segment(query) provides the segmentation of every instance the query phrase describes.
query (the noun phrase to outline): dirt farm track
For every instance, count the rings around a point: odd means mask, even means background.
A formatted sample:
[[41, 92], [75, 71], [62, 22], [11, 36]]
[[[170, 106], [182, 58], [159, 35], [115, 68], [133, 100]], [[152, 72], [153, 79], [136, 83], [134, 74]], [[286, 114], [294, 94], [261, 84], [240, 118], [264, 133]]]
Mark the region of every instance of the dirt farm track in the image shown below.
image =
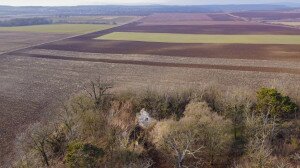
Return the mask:
[[[13, 38], [5, 33], [0, 33], [0, 39], [4, 39], [7, 44], [0, 42], [0, 141], [0, 167], [6, 167], [4, 163], [8, 163], [17, 152], [12, 150], [12, 146], [17, 135], [24, 131], [28, 125], [51, 115], [55, 111], [73, 94], [81, 90], [87, 82], [100, 76], [105, 79], [114, 80], [117, 89], [143, 89], [147, 88], [160, 89], [181, 89], [202, 87], [215, 84], [234, 88], [238, 87], [255, 88], [277, 84], [285, 84], [292, 87], [299, 86], [300, 78], [300, 45], [248, 44], [190, 44], [143, 42], [129, 41], [98, 40], [94, 39], [100, 36], [115, 32], [141, 32], [207, 34], [272, 34], [300, 35], [300, 30], [295, 28], [258, 23], [246, 23], [240, 19], [221, 14], [211, 15], [193, 15], [193, 22], [186, 22], [184, 18], [191, 16], [186, 14], [179, 15], [182, 19], [170, 20], [174, 23], [169, 23], [159, 20], [161, 13], [146, 19], [105, 30], [67, 38], [71, 35], [61, 34], [34, 33], [12, 32]], [[208, 26], [198, 22], [198, 17], [207, 21]], [[223, 26], [225, 20], [231, 23]], [[167, 13], [165, 17], [173, 17]], [[180, 25], [166, 25], [176, 23]]]

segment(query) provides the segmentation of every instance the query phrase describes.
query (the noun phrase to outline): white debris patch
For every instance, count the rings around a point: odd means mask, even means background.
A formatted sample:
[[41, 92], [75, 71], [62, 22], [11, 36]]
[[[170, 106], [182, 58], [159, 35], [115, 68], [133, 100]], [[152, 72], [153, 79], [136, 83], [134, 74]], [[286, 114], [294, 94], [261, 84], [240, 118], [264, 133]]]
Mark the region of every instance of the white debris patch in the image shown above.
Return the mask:
[[155, 119], [151, 118], [151, 117], [147, 111], [144, 110], [146, 109], [142, 109], [138, 115], [137, 113], [137, 117], [139, 126], [141, 126], [143, 128], [148, 128], [152, 126], [155, 122]]

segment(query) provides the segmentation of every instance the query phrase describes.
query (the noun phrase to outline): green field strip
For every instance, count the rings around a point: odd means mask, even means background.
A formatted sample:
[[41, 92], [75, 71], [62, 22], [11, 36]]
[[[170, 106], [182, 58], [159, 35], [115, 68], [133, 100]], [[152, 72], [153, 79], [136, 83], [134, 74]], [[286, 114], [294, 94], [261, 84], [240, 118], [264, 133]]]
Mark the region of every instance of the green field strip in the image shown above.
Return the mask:
[[51, 24], [47, 25], [39, 25], [27, 26], [7, 27], [0, 27], [0, 31], [5, 31], [20, 32], [24, 32], [43, 33], [52, 33], [71, 34], [82, 34], [91, 32], [95, 31], [99, 31], [111, 28], [114, 26], [110, 25], [90, 24]]
[[208, 43], [219, 44], [217, 43], [224, 44], [300, 44], [300, 35], [219, 35], [197, 34], [183, 34], [161, 33], [149, 33], [127, 32], [115, 32], [97, 38], [95, 39], [102, 40], [111, 40], [128, 41], [151, 42], [174, 43]]

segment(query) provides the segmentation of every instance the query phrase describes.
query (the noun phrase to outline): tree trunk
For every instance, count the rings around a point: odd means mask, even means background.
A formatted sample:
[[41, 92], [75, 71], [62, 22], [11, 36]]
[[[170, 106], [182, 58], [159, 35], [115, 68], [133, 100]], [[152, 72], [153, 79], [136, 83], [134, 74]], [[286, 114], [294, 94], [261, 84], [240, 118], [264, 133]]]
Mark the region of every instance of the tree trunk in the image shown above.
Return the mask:
[[47, 155], [43, 149], [41, 152], [41, 153], [43, 157], [43, 159], [46, 165], [49, 166], [49, 163]]
[[181, 155], [177, 156], [177, 163], [176, 168], [182, 168], [182, 160], [183, 160]]

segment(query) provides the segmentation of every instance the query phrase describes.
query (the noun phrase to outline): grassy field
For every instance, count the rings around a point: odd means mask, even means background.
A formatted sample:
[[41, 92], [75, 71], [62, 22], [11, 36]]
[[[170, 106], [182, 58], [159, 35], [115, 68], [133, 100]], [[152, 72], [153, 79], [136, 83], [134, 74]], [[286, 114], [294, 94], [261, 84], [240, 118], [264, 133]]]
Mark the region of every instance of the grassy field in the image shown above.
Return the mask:
[[270, 22], [274, 24], [279, 24], [291, 26], [300, 26], [300, 22]]
[[40, 25], [28, 26], [8, 27], [0, 27], [0, 31], [7, 31], [24, 32], [28, 32], [47, 33], [51, 33], [74, 34], [82, 34], [90, 32], [103, 30], [108, 29], [114, 27], [111, 25], [107, 25], [89, 24], [52, 24], [48, 25]]
[[109, 34], [96, 38], [100, 40], [109, 40], [132, 41], [151, 42], [174, 43], [213, 43], [218, 44], [216, 43], [233, 44], [237, 43], [240, 44], [300, 44], [300, 35], [217, 35], [195, 34], [180, 34], [158, 33], [147, 33], [125, 32], [116, 32]]

